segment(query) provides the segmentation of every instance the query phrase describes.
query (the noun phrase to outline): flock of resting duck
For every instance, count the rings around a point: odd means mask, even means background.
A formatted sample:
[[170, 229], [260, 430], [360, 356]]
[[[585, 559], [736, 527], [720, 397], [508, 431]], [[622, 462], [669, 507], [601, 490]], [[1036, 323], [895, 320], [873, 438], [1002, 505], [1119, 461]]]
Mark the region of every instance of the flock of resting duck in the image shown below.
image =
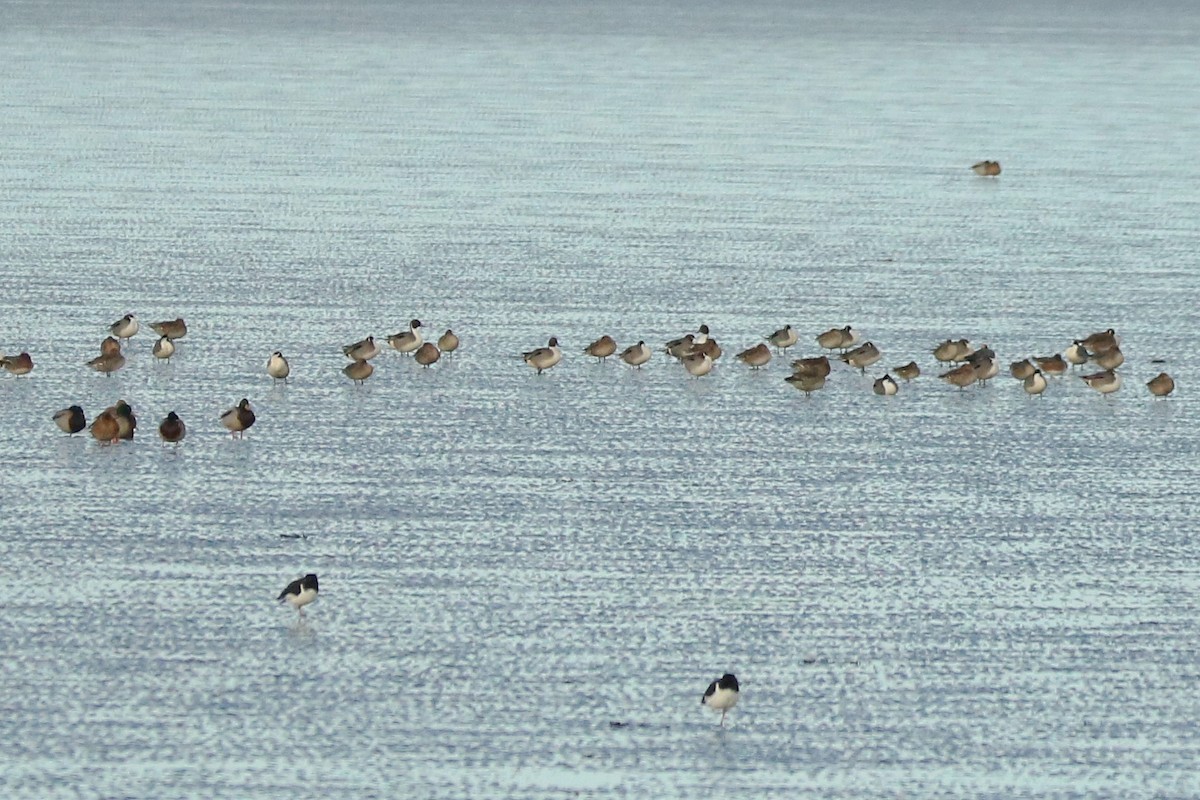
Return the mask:
[[[1030, 396], [1039, 396], [1049, 387], [1048, 379], [1090, 363], [1100, 370], [1080, 376], [1087, 386], [1106, 396], [1123, 387], [1119, 369], [1125, 362], [1118, 336], [1112, 328], [1073, 341], [1062, 353], [1023, 359], [1009, 364], [1008, 371]], [[807, 396], [823, 388], [831, 371], [831, 356], [864, 373], [883, 358], [880, 349], [871, 341], [860, 343], [860, 335], [850, 326], [829, 329], [815, 336], [815, 341], [827, 354], [791, 360], [792, 373], [784, 379]], [[994, 351], [987, 345], [976, 348], [966, 339], [946, 340], [931, 350], [937, 362], [951, 367], [937, 376], [960, 390], [992, 380], [1001, 370]], [[709, 374], [724, 352], [706, 325], [701, 325], [697, 331], [667, 342], [662, 349], [696, 379]], [[424, 339], [422, 322], [413, 318], [407, 329], [384, 340], [397, 352], [411, 356], [426, 369], [460, 347], [459, 337], [449, 328], [434, 343]], [[108, 376], [123, 368], [127, 361], [121, 347], [140, 331], [140, 323], [131, 312], [112, 324], [97, 356], [85, 365]], [[96, 415], [89, 429], [92, 436], [103, 444], [132, 439], [138, 423], [131, 407], [123, 400]], [[752, 369], [760, 369], [800, 341], [796, 329], [787, 324], [752, 347], [737, 353], [735, 358]], [[583, 349], [583, 353], [602, 361], [612, 356], [638, 370], [651, 359], [653, 350], [644, 340], [620, 350], [612, 336], [603, 335]], [[341, 348], [350, 362], [341, 370], [353, 383], [362, 384], [374, 374], [372, 360], [383, 351], [373, 336]], [[175, 342], [188, 334], [187, 322], [179, 318], [149, 324], [158, 337], [151, 350], [155, 359], [169, 360], [176, 350]], [[901, 387], [893, 375], [908, 383], [923, 374], [919, 365], [914, 361], [893, 368], [872, 383], [875, 395], [896, 395]], [[557, 337], [551, 337], [546, 346], [521, 353], [524, 362], [540, 374], [556, 367], [564, 358]], [[220, 415], [220, 423], [236, 438], [255, 424], [255, 414], [247, 398]], [[88, 427], [82, 407], [75, 405], [53, 414], [53, 420], [64, 433], [75, 434]], [[182, 441], [188, 431], [184, 422], [173, 410], [159, 424], [160, 439], [173, 444]], [[284, 353], [277, 351], [268, 357], [264, 371], [275, 381], [287, 381], [292, 369]], [[14, 375], [28, 375], [35, 367], [30, 354], [24, 352], [11, 358], [0, 355], [0, 367]], [[1162, 371], [1145, 384], [1154, 397], [1166, 397], [1176, 389], [1173, 377]]]
[[[133, 439], [137, 426], [137, 419], [131, 406], [123, 399], [96, 415], [89, 428], [83, 408], [75, 405], [59, 410], [51, 418], [63, 432], [72, 435], [88, 428], [92, 436], [101, 443], [115, 444], [123, 440]], [[127, 360], [122, 348], [142, 329], [135, 314], [129, 313], [109, 326], [109, 335], [100, 343], [100, 354], [86, 363], [86, 367], [110, 376], [126, 366]], [[422, 340], [420, 321], [413, 319], [407, 331], [387, 337], [387, 341], [397, 352], [413, 355], [417, 363], [427, 367], [437, 362], [443, 353], [453, 353], [459, 346], [458, 336], [449, 329], [439, 337], [436, 344]], [[345, 346], [342, 350], [351, 361], [343, 370], [344, 374], [358, 385], [366, 381], [375, 371], [369, 361], [381, 352], [373, 337]], [[176, 341], [187, 336], [188, 328], [183, 318], [153, 322], [148, 326], [159, 336], [152, 348], [153, 358], [168, 362], [177, 350]], [[243, 398], [238, 404], [221, 414], [220, 423], [236, 438], [241, 437], [257, 420], [248, 398]], [[187, 426], [174, 410], [159, 423], [158, 434], [163, 441], [176, 444], [186, 438]], [[0, 355], [0, 367], [12, 375], [26, 376], [34, 370], [34, 361], [27, 351], [15, 356]], [[266, 372], [273, 380], [286, 382], [291, 372], [290, 364], [282, 352], [276, 351], [266, 361]]]
[[[1008, 373], [1021, 382], [1025, 393], [1038, 397], [1050, 386], [1047, 378], [1065, 375], [1071, 367], [1093, 363], [1101, 370], [1081, 376], [1086, 385], [1106, 396], [1120, 389], [1123, 383], [1117, 369], [1125, 363], [1118, 336], [1112, 328], [1074, 341], [1060, 354], [1023, 359], [1009, 364]], [[937, 345], [931, 353], [940, 364], [958, 364], [937, 376], [962, 391], [975, 384], [984, 384], [1001, 373], [995, 352], [986, 344], [976, 349], [967, 339], [947, 340]], [[863, 373], [882, 359], [882, 352], [871, 340], [860, 344], [860, 335], [850, 326], [828, 330], [815, 336], [818, 346], [829, 352], [838, 351], [836, 358]], [[709, 374], [723, 350], [702, 324], [698, 331], [666, 343], [665, 351], [680, 361], [693, 378]], [[784, 379], [808, 396], [824, 387], [832, 368], [829, 354], [791, 360], [792, 374]], [[773, 359], [772, 346], [778, 354], [797, 344], [800, 338], [790, 324], [765, 337], [763, 342], [737, 353], [735, 358], [756, 370], [765, 366]], [[917, 362], [896, 366], [872, 383], [874, 394], [889, 396], [899, 393], [899, 385], [891, 373], [908, 383], [923, 374]], [[540, 373], [561, 362], [562, 354], [556, 339], [551, 339], [547, 347], [524, 353], [524, 360]], [[650, 358], [651, 350], [642, 340], [620, 352], [619, 359], [638, 368]], [[1163, 371], [1146, 383], [1151, 395], [1162, 398], [1174, 392], [1175, 380]], [[602, 359], [616, 353], [617, 345], [610, 336], [602, 336], [583, 350], [586, 354]]]

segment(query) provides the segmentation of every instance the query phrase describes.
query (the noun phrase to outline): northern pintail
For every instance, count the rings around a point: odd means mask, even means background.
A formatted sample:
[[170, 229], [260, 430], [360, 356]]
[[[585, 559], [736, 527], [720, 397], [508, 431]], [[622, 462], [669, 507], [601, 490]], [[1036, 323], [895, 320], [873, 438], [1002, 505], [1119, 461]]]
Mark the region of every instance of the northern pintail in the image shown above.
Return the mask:
[[533, 368], [539, 375], [558, 364], [562, 358], [562, 352], [556, 337], [550, 337], [547, 347], [540, 347], [522, 354], [524, 361]]
[[410, 321], [408, 330], [388, 336], [387, 341], [395, 350], [403, 354], [414, 353], [424, 342], [421, 331], [422, 325], [419, 319], [414, 318]]
[[248, 399], [244, 398], [236, 406], [225, 411], [220, 418], [221, 424], [230, 431], [232, 437], [244, 438], [244, 432], [256, 422], [256, 416], [250, 405]]

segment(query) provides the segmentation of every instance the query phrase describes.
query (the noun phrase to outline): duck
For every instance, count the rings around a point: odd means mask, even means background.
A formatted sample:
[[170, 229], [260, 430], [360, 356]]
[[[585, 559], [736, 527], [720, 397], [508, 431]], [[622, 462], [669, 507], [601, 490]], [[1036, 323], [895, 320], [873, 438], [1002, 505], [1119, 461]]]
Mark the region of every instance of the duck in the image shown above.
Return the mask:
[[392, 348], [403, 354], [409, 354], [415, 352], [424, 342], [421, 332], [422, 324], [418, 318], [410, 321], [408, 330], [388, 336], [387, 341]]
[[1092, 355], [1092, 361], [1105, 370], [1114, 370], [1120, 367], [1125, 362], [1125, 358], [1119, 347], [1112, 348]]
[[737, 354], [736, 358], [749, 366], [753, 369], [758, 369], [768, 364], [772, 357], [770, 348], [764, 343], [760, 343], [752, 347], [747, 349]]
[[31, 372], [34, 367], [34, 362], [28, 352], [22, 352], [18, 355], [9, 357], [0, 356], [0, 366], [8, 372], [14, 375], [25, 375]]
[[91, 434], [98, 442], [116, 444], [119, 439], [120, 426], [114, 413], [110, 410], [106, 409], [93, 420], [90, 429]]
[[825, 387], [827, 378], [825, 374], [821, 374], [817, 372], [797, 372], [783, 379], [798, 390], [804, 393], [806, 397], [811, 396], [812, 392], [817, 391]]
[[989, 344], [985, 343], [982, 346], [975, 350], [966, 354], [963, 359], [974, 364], [982, 361], [986, 359], [990, 359], [994, 360], [996, 356], [995, 351], [991, 348]]
[[279, 351], [274, 351], [269, 358], [266, 365], [266, 371], [273, 381], [282, 380], [286, 383], [287, 379], [290, 374], [290, 364], [284, 355]]
[[667, 343], [664, 348], [665, 352], [677, 359], [681, 359], [691, 353], [695, 342], [695, 335], [690, 333], [682, 337]]
[[999, 162], [991, 160], [985, 160], [976, 163], [971, 166], [971, 170], [977, 175], [991, 177], [999, 176], [1001, 173], [1001, 166]]
[[1081, 378], [1089, 387], [1106, 396], [1115, 392], [1121, 388], [1121, 379], [1118, 373], [1111, 370], [1105, 370], [1085, 376]]
[[550, 337], [546, 346], [522, 353], [523, 360], [534, 369], [538, 375], [560, 363], [562, 354], [557, 337]]
[[368, 361], [374, 358], [380, 353], [380, 349], [376, 343], [373, 336], [369, 336], [364, 339], [349, 345], [343, 347], [344, 354], [353, 361], [357, 360]]
[[892, 369], [899, 377], [908, 382], [920, 376], [921, 370], [915, 361], [910, 361], [909, 363]]
[[86, 366], [106, 375], [111, 375], [125, 366], [127, 360], [120, 352], [113, 354], [99, 356], [87, 362]]
[[369, 361], [359, 359], [354, 361], [342, 368], [343, 373], [355, 383], [361, 385], [373, 374], [374, 368]]
[[238, 405], [223, 412], [220, 418], [221, 424], [231, 432], [231, 437], [244, 438], [244, 432], [255, 424], [256, 416], [247, 398], [243, 398]]
[[595, 357], [601, 362], [615, 353], [617, 349], [617, 345], [614, 339], [610, 336], [605, 334], [588, 345], [583, 351], [587, 355]]
[[1079, 340], [1075, 340], [1074, 344], [1079, 345], [1091, 353], [1093, 357], [1098, 354], [1110, 350], [1119, 346], [1119, 341], [1114, 329], [1110, 328], [1103, 331], [1093, 333], [1084, 338]]
[[134, 314], [128, 313], [123, 317], [110, 325], [109, 329], [112, 335], [120, 340], [128, 340], [134, 336], [139, 330], [139, 324]]
[[171, 338], [164, 335], [157, 340], [153, 346], [152, 351], [153, 356], [157, 359], [168, 361], [175, 352], [176, 348]]
[[859, 335], [848, 325], [842, 328], [833, 328], [821, 333], [816, 336], [816, 340], [819, 346], [827, 350], [845, 350], [856, 344]]
[[643, 340], [639, 340], [635, 345], [632, 345], [623, 350], [619, 357], [625, 363], [638, 369], [649, 360], [652, 354], [652, 350]]
[[170, 411], [166, 417], [162, 420], [158, 428], [160, 437], [164, 442], [173, 443], [179, 443], [186, 435], [186, 426], [182, 420], [175, 411]]
[[690, 353], [694, 345], [705, 341], [708, 337], [709, 333], [709, 329], [707, 325], [702, 324], [697, 333], [688, 333], [681, 337], [669, 341], [664, 345], [664, 350], [675, 358], [680, 359]]
[[52, 418], [59, 429], [68, 434], [72, 435], [83, 430], [87, 425], [85, 416], [81, 407], [77, 405], [73, 405], [55, 413]]
[[116, 355], [121, 353], [121, 345], [118, 339], [108, 335], [100, 344], [100, 354], [103, 356], [109, 356]]
[[853, 367], [858, 368], [865, 374], [865, 369], [880, 360], [882, 354], [872, 342], [868, 341], [858, 347], [848, 351], [839, 356], [844, 362]]
[[723, 352], [716, 340], [709, 335], [703, 341], [695, 342], [692, 349], [692, 354], [702, 354], [707, 355], [714, 362], [720, 358]]
[[1042, 372], [1034, 367], [1033, 371], [1022, 379], [1023, 389], [1026, 394], [1033, 396], [1039, 396], [1046, 390], [1048, 383]]
[[432, 342], [424, 342], [417, 350], [414, 356], [415, 361], [423, 367], [427, 368], [438, 361], [441, 356], [439, 349]]
[[1020, 361], [1012, 362], [1009, 367], [1010, 374], [1013, 378], [1023, 381], [1038, 371], [1034, 364], [1027, 358]]
[[130, 405], [125, 400], [120, 400], [114, 405], [105, 410], [110, 413], [115, 417], [118, 424], [118, 438], [124, 440], [133, 440], [137, 425], [137, 420]]
[[1171, 376], [1165, 372], [1160, 372], [1159, 374], [1146, 383], [1147, 386], [1152, 395], [1156, 397], [1167, 397], [1175, 388], [1175, 382]]
[[952, 369], [940, 375], [939, 378], [957, 387], [962, 390], [972, 385], [976, 381], [977, 375], [975, 367], [970, 363], [964, 363], [959, 366]]
[[689, 374], [695, 378], [701, 377], [708, 374], [713, 368], [713, 360], [707, 353], [699, 352], [694, 352], [681, 359], [682, 363]]
[[437, 342], [437, 346], [442, 354], [449, 354], [455, 352], [458, 348], [460, 344], [460, 339], [451, 329], [447, 329], [439, 338]]
[[828, 377], [831, 371], [831, 364], [827, 356], [819, 356], [817, 357], [794, 359], [791, 364], [794, 374], [800, 374], [814, 376], [824, 378]]
[[888, 374], [886, 374], [873, 382], [873, 391], [876, 395], [887, 396], [897, 395], [899, 387], [895, 380]]
[[173, 341], [185, 337], [188, 331], [187, 325], [183, 318], [177, 318], [173, 320], [168, 320], [150, 323], [150, 328], [160, 336]]
[[1068, 368], [1068, 364], [1059, 353], [1049, 357], [1039, 357], [1035, 356], [1034, 359], [1042, 373], [1054, 376], [1060, 376], [1067, 372]]
[[1092, 354], [1090, 354], [1084, 346], [1078, 343], [1073, 343], [1065, 349], [1063, 354], [1065, 358], [1071, 365], [1076, 366], [1082, 365], [1088, 362]]
[[798, 335], [789, 323], [782, 328], [775, 331], [767, 337], [764, 338], [781, 353], [798, 342]]
[[984, 384], [998, 374], [999, 368], [994, 358], [990, 357], [974, 358], [967, 362], [975, 371], [977, 383]]
[[946, 363], [964, 361], [972, 352], [970, 341], [966, 339], [952, 340], [948, 338], [935, 347], [932, 352], [937, 361]]

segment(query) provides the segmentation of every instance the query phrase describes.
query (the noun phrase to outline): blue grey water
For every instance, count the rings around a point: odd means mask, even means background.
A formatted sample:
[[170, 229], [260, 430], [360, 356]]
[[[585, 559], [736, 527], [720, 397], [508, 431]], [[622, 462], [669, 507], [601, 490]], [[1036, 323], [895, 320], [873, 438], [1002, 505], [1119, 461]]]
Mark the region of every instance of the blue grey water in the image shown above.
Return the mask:
[[[0, 375], [0, 790], [10, 798], [1193, 797], [1200, 795], [1197, 351], [1200, 232], [1200, 9], [1189, 3], [632, 2], [197, 2], [4, 0], [0, 15], [0, 351], [33, 353], [31, 376]], [[1070, 374], [1033, 401], [1007, 376], [963, 392], [936, 380], [932, 346], [950, 336], [990, 343], [1004, 364], [1112, 326], [1122, 336], [1124, 389], [1105, 399]], [[462, 350], [426, 371], [389, 349], [363, 388], [343, 378], [341, 345], [402, 330], [410, 318], [461, 333]], [[711, 375], [694, 381], [659, 351], [641, 372], [578, 352], [600, 333], [659, 346], [704, 322], [727, 351]], [[886, 354], [865, 376], [838, 364], [827, 388], [807, 400], [783, 381], [790, 356], [816, 354], [815, 333], [851, 323]], [[192, 328], [170, 365], [155, 363], [146, 327], [129, 343], [129, 365], [110, 379], [85, 369], [108, 325], [128, 311], [146, 322], [183, 316]], [[76, 401], [92, 416], [124, 397], [141, 421], [136, 440], [111, 447], [56, 431], [49, 415]], [[801, 346], [754, 374], [730, 356], [786, 323], [801, 331]], [[699, 696], [725, 670], [742, 679], [742, 699], [721, 730]], [[303, 624], [274, 598], [287, 582], [313, 570], [323, 589]], [[871, 378], [915, 358], [926, 374], [889, 399], [871, 394]], [[517, 356], [555, 336], [565, 345], [564, 363], [539, 378]], [[259, 415], [243, 442], [230, 439], [217, 416], [245, 396]], [[173, 408], [190, 427], [181, 447], [162, 447], [153, 428]], [[1142, 384], [1162, 368], [1177, 376], [1177, 395], [1155, 402]], [[263, 366], [275, 348], [292, 359], [293, 381], [274, 387]], [[967, 167], [989, 157], [1004, 165], [999, 179], [976, 178]]]

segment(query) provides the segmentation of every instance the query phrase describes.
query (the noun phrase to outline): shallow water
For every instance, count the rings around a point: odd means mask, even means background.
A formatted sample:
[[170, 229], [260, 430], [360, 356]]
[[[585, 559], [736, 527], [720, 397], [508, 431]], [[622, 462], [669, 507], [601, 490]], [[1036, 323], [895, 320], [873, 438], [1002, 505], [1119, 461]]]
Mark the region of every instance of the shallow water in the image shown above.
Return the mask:
[[[0, 583], [0, 785], [12, 797], [489, 797], [1186, 797], [1198, 794], [1195, 530], [1197, 250], [1200, 18], [1189, 5], [1106, 9], [1089, 17], [1041, 7], [898, 9], [880, 4], [673, 4], [352, 5], [3, 3], [6, 75], [0, 118], [0, 351], [30, 350], [39, 366], [26, 378], [2, 376]], [[950, 335], [992, 344], [1004, 364], [1111, 326], [1123, 336], [1125, 388], [1105, 400], [1068, 375], [1031, 401], [1009, 377], [962, 393], [936, 380], [931, 348]], [[731, 356], [787, 322], [801, 330], [804, 356], [819, 331], [851, 322], [885, 352], [866, 377], [841, 366], [810, 400], [784, 383], [786, 357], [754, 374]], [[710, 377], [694, 381], [658, 351], [643, 371], [586, 360], [579, 351], [600, 333], [659, 345], [705, 322], [727, 351]], [[427, 370], [388, 350], [360, 389], [341, 376], [341, 344], [402, 330], [411, 316], [463, 335], [462, 351]], [[84, 369], [109, 323], [130, 310], [146, 322], [183, 315], [192, 329], [169, 365], [153, 363], [148, 329], [131, 341], [128, 368], [109, 379]], [[113, 448], [59, 434], [49, 415], [76, 401], [92, 416], [122, 397], [141, 419], [137, 440]], [[722, 730], [698, 699], [724, 670], [738, 673], [744, 696]], [[288, 580], [315, 570], [323, 588], [304, 624], [272, 601]], [[915, 357], [927, 374], [890, 399], [873, 396], [870, 379]], [[539, 378], [517, 356], [554, 335], [564, 342], [565, 362]], [[231, 441], [216, 417], [244, 395], [260, 415], [244, 441]], [[152, 431], [172, 408], [190, 425], [182, 447], [161, 447]], [[1156, 403], [1141, 385], [1162, 368], [1177, 376], [1178, 395]], [[263, 368], [274, 348], [292, 359], [293, 381], [273, 387]], [[984, 157], [1003, 162], [1000, 179], [977, 179], [966, 168]]]

